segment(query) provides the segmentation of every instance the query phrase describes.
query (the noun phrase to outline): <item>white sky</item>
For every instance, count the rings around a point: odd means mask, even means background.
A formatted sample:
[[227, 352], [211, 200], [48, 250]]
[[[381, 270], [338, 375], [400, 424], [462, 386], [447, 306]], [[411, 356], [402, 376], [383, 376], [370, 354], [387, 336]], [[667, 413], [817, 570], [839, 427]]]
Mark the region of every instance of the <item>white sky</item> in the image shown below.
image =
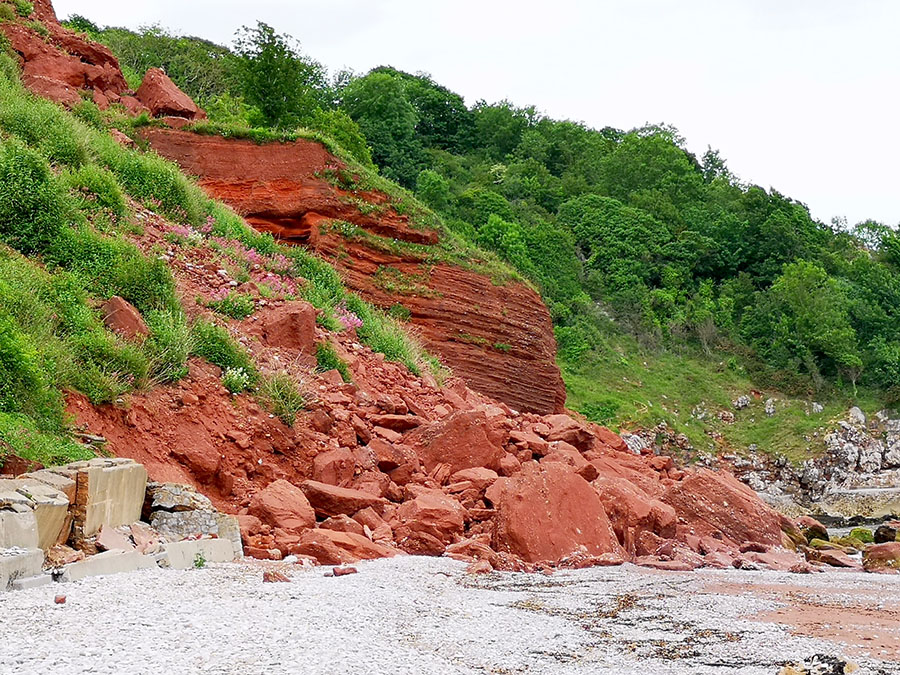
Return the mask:
[[436, 81], [463, 95], [468, 103], [509, 99], [519, 105], [532, 104], [551, 117], [579, 120], [598, 128], [606, 125], [627, 129], [652, 121], [674, 124], [698, 155], [709, 145], [721, 151], [732, 171], [746, 181], [772, 187], [808, 205], [817, 219], [845, 216], [851, 224], [869, 218], [900, 225], [900, 38], [900, 0], [521, 0], [197, 0], [55, 0], [59, 17], [80, 13], [99, 24], [132, 27], [156, 22], [177, 32], [229, 44], [237, 28], [261, 20], [299, 39], [305, 52], [334, 71], [345, 66], [363, 72], [378, 65], [431, 73]]

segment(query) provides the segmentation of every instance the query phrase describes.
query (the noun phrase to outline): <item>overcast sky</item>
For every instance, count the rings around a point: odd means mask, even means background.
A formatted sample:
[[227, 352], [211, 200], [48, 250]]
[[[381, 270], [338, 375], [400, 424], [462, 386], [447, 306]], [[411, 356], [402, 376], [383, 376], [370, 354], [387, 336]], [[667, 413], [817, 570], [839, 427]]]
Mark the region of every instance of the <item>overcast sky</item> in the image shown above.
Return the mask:
[[675, 125], [698, 155], [709, 145], [720, 150], [730, 169], [745, 181], [774, 188], [807, 204], [819, 220], [843, 215], [851, 224], [869, 218], [900, 225], [900, 38], [900, 0], [475, 0], [138, 0], [54, 0], [60, 18], [78, 12], [99, 24], [132, 27], [158, 23], [179, 33], [196, 35], [227, 45], [238, 27], [261, 20], [299, 39], [305, 52], [334, 71], [346, 67], [362, 72], [381, 64], [431, 74], [436, 81], [463, 95], [468, 103], [506, 99], [520, 105], [531, 104], [552, 117], [579, 120], [595, 127], [611, 126], [627, 129], [654, 121]]

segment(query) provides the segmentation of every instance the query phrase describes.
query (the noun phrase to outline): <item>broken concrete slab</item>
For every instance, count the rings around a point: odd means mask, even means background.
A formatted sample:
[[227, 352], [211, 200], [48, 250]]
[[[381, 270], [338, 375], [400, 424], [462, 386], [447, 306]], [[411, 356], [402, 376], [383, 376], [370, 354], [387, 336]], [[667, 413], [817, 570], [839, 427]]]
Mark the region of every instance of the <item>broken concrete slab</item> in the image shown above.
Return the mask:
[[68, 472], [75, 471], [76, 496], [73, 508], [76, 540], [95, 535], [102, 525], [113, 527], [130, 524], [140, 520], [147, 481], [147, 471], [143, 466], [129, 459], [120, 458], [98, 459], [75, 463], [63, 467]]
[[36, 576], [21, 578], [16, 579], [10, 582], [10, 590], [28, 590], [50, 584], [53, 580], [52, 575], [48, 573], [43, 573]]
[[89, 557], [82, 561], [65, 565], [60, 581], [76, 581], [87, 577], [109, 575], [136, 571], [142, 569], [151, 569], [156, 567], [155, 561], [151, 558], [135, 552], [108, 551]]
[[27, 506], [16, 505], [0, 510], [0, 549], [9, 548], [21, 548], [28, 549], [39, 548], [39, 541], [38, 526], [34, 511], [31, 507]]
[[22, 548], [12, 548], [0, 549], [0, 591], [5, 591], [15, 580], [30, 578], [41, 574], [44, 557], [43, 551], [33, 547], [28, 549]]
[[239, 522], [236, 516], [220, 513], [216, 513], [217, 529], [216, 535], [221, 539], [231, 541], [235, 559], [239, 559], [243, 557], [243, 547]]
[[48, 550], [58, 542], [66, 524], [70, 502], [64, 493], [45, 483], [32, 478], [19, 478], [12, 481], [2, 481], [6, 484], [13, 484], [17, 493], [27, 498], [34, 513], [37, 525], [40, 549]]
[[70, 503], [75, 501], [76, 485], [74, 478], [63, 474], [51, 469], [45, 469], [38, 471], [24, 474], [18, 478], [36, 480], [49, 486], [63, 493]]
[[236, 557], [231, 541], [224, 539], [201, 539], [199, 540], [188, 540], [164, 545], [164, 550], [168, 557], [169, 565], [172, 569], [188, 569], [194, 566], [196, 558], [201, 555], [205, 562], [233, 562]]

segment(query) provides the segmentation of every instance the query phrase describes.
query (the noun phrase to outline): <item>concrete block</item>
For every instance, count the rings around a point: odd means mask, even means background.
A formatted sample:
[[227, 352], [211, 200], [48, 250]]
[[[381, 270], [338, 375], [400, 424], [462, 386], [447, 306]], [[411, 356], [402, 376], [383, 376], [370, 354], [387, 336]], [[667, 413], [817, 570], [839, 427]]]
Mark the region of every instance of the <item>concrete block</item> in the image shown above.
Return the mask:
[[0, 550], [0, 591], [5, 591], [13, 581], [41, 575], [44, 558], [43, 551], [33, 547], [29, 549], [15, 548]]
[[10, 590], [27, 590], [40, 587], [51, 583], [53, 579], [51, 574], [47, 573], [40, 574], [40, 575], [16, 579], [10, 583]]
[[17, 491], [29, 498], [32, 503], [37, 524], [40, 548], [47, 550], [57, 543], [66, 523], [69, 507], [69, 501], [65, 494], [46, 484], [34, 479], [18, 479], [19, 486]]
[[96, 534], [102, 525], [113, 527], [130, 524], [140, 520], [147, 480], [146, 468], [132, 460], [115, 458], [98, 459], [72, 464], [66, 467], [76, 470], [76, 496], [74, 507], [76, 537], [84, 538]]
[[203, 539], [201, 540], [188, 540], [164, 545], [164, 550], [168, 557], [170, 567], [174, 569], [188, 569], [194, 566], [194, 562], [198, 553], [203, 555], [206, 562], [233, 562], [236, 556], [230, 541], [225, 539]]
[[49, 486], [63, 493], [70, 502], [75, 502], [76, 484], [74, 478], [51, 469], [45, 469], [38, 471], [24, 474], [19, 478], [36, 480]]
[[153, 559], [135, 552], [108, 551], [65, 566], [62, 577], [62, 581], [76, 581], [87, 577], [109, 575], [120, 573], [132, 572], [141, 569], [148, 569], [157, 567]]
[[236, 516], [221, 513], [217, 513], [216, 517], [217, 521], [217, 536], [221, 539], [225, 539], [231, 541], [236, 560], [243, 557], [243, 548], [239, 522]]
[[12, 508], [0, 510], [0, 549], [9, 548], [23, 548], [28, 549], [39, 548], [38, 523], [33, 509], [27, 506], [14, 509]]

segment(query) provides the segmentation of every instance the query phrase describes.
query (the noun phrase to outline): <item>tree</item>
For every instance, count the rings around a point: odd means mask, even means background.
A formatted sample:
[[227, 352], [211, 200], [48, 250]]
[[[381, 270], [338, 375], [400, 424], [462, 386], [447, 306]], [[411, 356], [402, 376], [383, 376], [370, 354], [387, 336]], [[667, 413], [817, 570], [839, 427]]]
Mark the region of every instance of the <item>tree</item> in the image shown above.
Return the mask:
[[235, 40], [235, 51], [238, 57], [237, 68], [244, 96], [248, 102], [259, 109], [270, 126], [278, 128], [291, 128], [311, 122], [319, 109], [329, 107], [330, 95], [327, 73], [322, 65], [302, 54], [298, 43], [291, 36], [278, 34], [267, 24], [258, 22], [255, 28], [244, 27], [239, 31]]
[[418, 119], [415, 109], [406, 97], [404, 84], [398, 79], [384, 72], [375, 72], [353, 80], [344, 88], [342, 106], [358, 125], [370, 144], [373, 160], [382, 170], [385, 176], [399, 182], [406, 187], [412, 188], [420, 171], [424, 168], [425, 156], [421, 143], [416, 136], [416, 126]]

